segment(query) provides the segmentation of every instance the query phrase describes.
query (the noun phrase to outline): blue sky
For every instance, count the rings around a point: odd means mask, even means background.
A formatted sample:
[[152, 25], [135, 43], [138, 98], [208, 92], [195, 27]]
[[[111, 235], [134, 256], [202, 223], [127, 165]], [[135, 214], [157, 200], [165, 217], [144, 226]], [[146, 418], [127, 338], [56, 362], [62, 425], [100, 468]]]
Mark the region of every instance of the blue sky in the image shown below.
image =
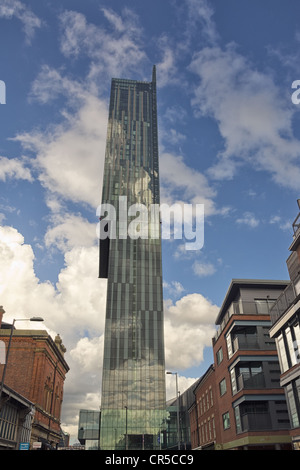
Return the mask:
[[[6, 322], [17, 316], [42, 315], [51, 335], [60, 334], [67, 348], [66, 358], [71, 368], [66, 380], [62, 422], [65, 429], [76, 437], [78, 409], [99, 407], [104, 323], [105, 281], [97, 279], [98, 257], [96, 230], [96, 209], [100, 202], [110, 83], [112, 76], [151, 81], [152, 65], [157, 65], [161, 195], [162, 202], [205, 204], [205, 240], [202, 250], [187, 253], [180, 240], [163, 241], [163, 265], [165, 308], [166, 368], [179, 372], [179, 387], [182, 391], [206, 370], [212, 360], [211, 343], [216, 315], [232, 278], [288, 279], [286, 261], [292, 236], [291, 224], [297, 213], [300, 176], [299, 106], [292, 103], [292, 82], [300, 79], [298, 67], [300, 56], [299, 2], [295, 0], [216, 0], [88, 1], [64, 0], [60, 2], [2, 0], [0, 7], [0, 79], [6, 84], [6, 104], [0, 104], [0, 244], [1, 248], [0, 301], [6, 311]], [[174, 395], [173, 377], [167, 376], [167, 395]]]

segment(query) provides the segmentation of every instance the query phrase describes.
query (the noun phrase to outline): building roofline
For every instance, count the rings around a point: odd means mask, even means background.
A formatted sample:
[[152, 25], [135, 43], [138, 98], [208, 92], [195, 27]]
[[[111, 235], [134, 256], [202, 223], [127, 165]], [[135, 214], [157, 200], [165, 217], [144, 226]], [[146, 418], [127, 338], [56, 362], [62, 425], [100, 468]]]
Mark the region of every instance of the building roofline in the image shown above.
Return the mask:
[[[70, 368], [66, 361], [62, 352], [60, 348], [53, 339], [47, 330], [33, 329], [16, 329], [15, 327], [13, 334], [13, 338], [20, 338], [22, 337], [31, 338], [35, 340], [42, 340], [47, 341], [50, 346], [55, 353], [59, 357], [61, 362], [64, 366], [66, 370], [66, 374], [70, 369]], [[8, 337], [10, 333], [9, 334], [9, 329], [5, 328], [6, 329], [0, 329], [0, 337]]]
[[232, 279], [232, 280], [226, 294], [218, 315], [215, 322], [216, 325], [219, 325], [229, 306], [235, 297], [240, 287], [256, 287], [261, 288], [265, 287], [274, 288], [284, 288], [291, 282], [287, 280], [274, 280], [252, 279]]
[[15, 390], [5, 384], [3, 384], [3, 393], [7, 395], [7, 397], [8, 397], [16, 401], [25, 407], [30, 407], [34, 408], [35, 406], [35, 404], [27, 398]]
[[201, 376], [193, 390], [194, 394], [195, 394], [197, 390], [211, 373], [214, 372], [215, 368], [214, 364], [211, 364], [207, 369], [205, 373]]

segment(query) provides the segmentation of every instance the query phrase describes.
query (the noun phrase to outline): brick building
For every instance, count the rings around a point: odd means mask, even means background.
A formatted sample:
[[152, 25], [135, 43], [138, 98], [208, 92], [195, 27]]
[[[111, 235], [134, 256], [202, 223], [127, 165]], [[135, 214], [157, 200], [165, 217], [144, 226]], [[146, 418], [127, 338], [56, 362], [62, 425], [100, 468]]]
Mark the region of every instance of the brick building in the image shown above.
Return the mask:
[[[64, 380], [69, 368], [64, 358], [65, 348], [58, 334], [54, 341], [45, 330], [24, 330], [14, 328], [5, 378], [5, 385], [9, 387], [32, 402], [36, 408], [32, 427], [31, 442], [42, 442], [42, 448], [56, 447], [61, 438], [60, 420], [63, 395]], [[0, 330], [0, 341], [8, 343], [12, 325], [2, 324]], [[0, 378], [2, 375], [4, 366], [0, 363]]]
[[[286, 393], [291, 427], [290, 433], [294, 450], [300, 450], [300, 211], [293, 224], [293, 241], [289, 248], [291, 253], [287, 260], [287, 265], [290, 278], [290, 282], [271, 309], [271, 316], [272, 326], [270, 330], [270, 336], [275, 339], [279, 356], [281, 371], [280, 382]], [[298, 200], [298, 205], [300, 210], [300, 200]]]
[[243, 280], [232, 280], [215, 324], [220, 325], [217, 334], [213, 341], [213, 346], [215, 362], [215, 380], [221, 433], [219, 443], [222, 449], [282, 449], [288, 447], [290, 442], [288, 413], [284, 391], [279, 382], [280, 373], [279, 362], [275, 342], [269, 337], [270, 321], [270, 308], [287, 285], [287, 281]]
[[289, 423], [288, 410], [284, 390], [280, 384], [280, 370], [278, 356], [274, 339], [270, 338], [269, 331], [271, 326], [270, 310], [287, 285], [289, 281], [233, 280], [227, 292], [216, 321], [219, 328], [213, 340], [214, 363], [203, 376], [194, 391], [195, 399], [194, 404], [189, 408], [192, 445], [193, 449], [237, 450], [274, 449], [291, 449], [291, 439], [289, 433]]
[[217, 450], [217, 436], [220, 436], [218, 413], [218, 400], [216, 395], [215, 376], [215, 368], [212, 364], [201, 378], [194, 390], [195, 400], [189, 411], [190, 416], [191, 438], [191, 448], [197, 450]]

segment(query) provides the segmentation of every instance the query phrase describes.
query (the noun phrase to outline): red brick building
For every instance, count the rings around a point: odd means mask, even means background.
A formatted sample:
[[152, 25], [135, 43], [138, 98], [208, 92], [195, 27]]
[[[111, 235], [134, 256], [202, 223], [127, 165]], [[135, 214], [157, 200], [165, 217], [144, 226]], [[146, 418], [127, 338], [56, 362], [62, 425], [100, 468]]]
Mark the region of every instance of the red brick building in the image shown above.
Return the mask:
[[[14, 329], [9, 355], [5, 379], [5, 385], [9, 387], [34, 403], [36, 410], [32, 429], [31, 442], [41, 442], [44, 449], [50, 447], [55, 448], [61, 438], [60, 422], [64, 382], [66, 374], [69, 368], [64, 358], [65, 348], [58, 334], [54, 341], [45, 330], [22, 330]], [[0, 340], [8, 344], [11, 329], [9, 325], [2, 323], [0, 330]], [[2, 375], [4, 366], [0, 363], [0, 378]], [[0, 308], [0, 321], [3, 313]]]
[[275, 449], [291, 449], [290, 425], [285, 394], [280, 382], [280, 368], [275, 342], [270, 336], [269, 331], [271, 326], [270, 310], [287, 285], [289, 281], [273, 281], [236, 279], [232, 281], [221, 307], [216, 323], [219, 327], [213, 342], [214, 363], [203, 376], [194, 391], [195, 401], [189, 410], [190, 418], [192, 449], [236, 450]]
[[218, 413], [218, 402], [216, 394], [215, 377], [215, 369], [214, 365], [211, 365], [202, 377], [194, 390], [195, 398], [195, 402], [189, 410], [191, 431], [191, 445], [192, 449], [201, 449], [205, 450], [216, 449], [217, 436], [220, 436]]

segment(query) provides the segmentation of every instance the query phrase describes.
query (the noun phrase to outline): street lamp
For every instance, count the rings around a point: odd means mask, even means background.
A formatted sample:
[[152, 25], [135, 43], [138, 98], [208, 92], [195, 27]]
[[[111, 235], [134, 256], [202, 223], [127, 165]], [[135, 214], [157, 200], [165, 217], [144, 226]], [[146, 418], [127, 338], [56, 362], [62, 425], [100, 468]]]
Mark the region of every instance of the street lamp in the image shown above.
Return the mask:
[[128, 408], [129, 407], [125, 406], [126, 414], [126, 421], [125, 426], [126, 426], [125, 443], [125, 450], [128, 450], [128, 420], [127, 422], [128, 416]]
[[176, 392], [177, 410], [177, 438], [178, 448], [180, 451], [180, 437], [179, 420], [179, 407], [178, 390], [178, 376], [177, 372], [169, 372], [169, 371], [165, 373], [168, 374], [175, 375], [176, 377]]
[[11, 330], [7, 350], [5, 362], [2, 375], [2, 379], [0, 387], [0, 410], [1, 408], [1, 401], [4, 384], [8, 360], [11, 344], [14, 328], [15, 322], [18, 321], [26, 321], [41, 322], [45, 320], [41, 317], [30, 317], [32, 318], [14, 319], [12, 324], [11, 326]]

